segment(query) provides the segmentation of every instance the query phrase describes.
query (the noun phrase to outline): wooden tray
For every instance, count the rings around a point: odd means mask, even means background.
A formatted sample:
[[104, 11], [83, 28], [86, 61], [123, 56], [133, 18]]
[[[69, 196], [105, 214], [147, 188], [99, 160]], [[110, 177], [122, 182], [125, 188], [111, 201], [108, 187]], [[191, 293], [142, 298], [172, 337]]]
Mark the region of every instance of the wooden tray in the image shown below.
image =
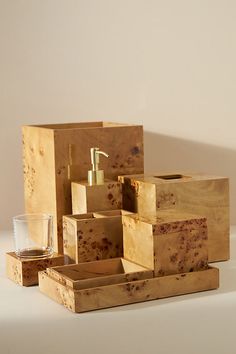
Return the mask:
[[[148, 270], [133, 263], [121, 259], [119, 260], [110, 260], [113, 262], [107, 268], [109, 260], [104, 261], [92, 262], [91, 269], [89, 269], [89, 263], [87, 263], [88, 268], [83, 264], [76, 265], [74, 269], [80, 270], [77, 277], [72, 270], [72, 266], [58, 267], [39, 272], [39, 287], [42, 292], [57, 302], [63, 305], [70, 310], [77, 313], [128, 304], [197, 292], [202, 291], [215, 289], [219, 287], [219, 270], [211, 266], [206, 270], [152, 278], [152, 271]], [[125, 281], [126, 277], [129, 273], [130, 280], [134, 277], [139, 280]]]
[[67, 286], [77, 290], [97, 287], [128, 282], [138, 280], [152, 278], [153, 276], [153, 271], [122, 258], [116, 258], [107, 260], [90, 262], [64, 266], [60, 266], [47, 269], [47, 274], [52, 278]]

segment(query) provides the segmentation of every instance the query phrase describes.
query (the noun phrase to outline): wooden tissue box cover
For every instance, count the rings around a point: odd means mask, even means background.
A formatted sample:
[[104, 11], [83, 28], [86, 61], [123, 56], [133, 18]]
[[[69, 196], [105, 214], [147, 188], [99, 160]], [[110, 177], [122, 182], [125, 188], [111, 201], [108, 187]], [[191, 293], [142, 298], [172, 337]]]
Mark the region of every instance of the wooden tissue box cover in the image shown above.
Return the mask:
[[122, 209], [122, 190], [120, 182], [110, 180], [101, 185], [95, 185], [91, 186], [86, 182], [72, 182], [71, 186], [72, 196], [72, 214], [83, 214], [103, 210], [113, 210]]
[[40, 291], [70, 310], [74, 312], [82, 312], [139, 302], [201, 291], [215, 289], [219, 287], [219, 273], [218, 269], [211, 267], [203, 271], [153, 278], [153, 272], [145, 268], [123, 259], [113, 259], [68, 266], [51, 268], [45, 271], [39, 272], [39, 285]]
[[23, 126], [23, 151], [24, 173], [24, 188], [26, 212], [30, 213], [45, 212], [53, 215], [54, 219], [54, 247], [57, 252], [62, 253], [63, 249], [62, 224], [62, 216], [67, 215], [72, 213], [71, 201], [71, 181], [87, 180], [87, 172], [91, 169], [90, 152], [90, 148], [95, 146], [108, 153], [110, 158], [101, 159], [100, 168], [104, 170], [106, 178], [113, 179], [117, 179], [117, 175], [126, 174], [143, 173], [144, 164], [143, 155], [143, 127], [139, 125], [128, 125], [116, 123], [101, 122], [85, 123], [57, 124], [48, 125], [28, 126]]
[[137, 213], [142, 216], [155, 216], [159, 210], [173, 208], [181, 210], [206, 217], [208, 225], [208, 257], [210, 262], [225, 260], [229, 259], [229, 179], [225, 177], [219, 177], [200, 174], [192, 174], [188, 173], [184, 174], [174, 174], [164, 175], [159, 172], [149, 176], [144, 175], [120, 176], [119, 179], [123, 184], [123, 208]]
[[184, 213], [180, 213], [174, 210], [164, 210], [158, 212], [158, 216], [151, 218], [144, 218], [136, 214], [123, 216], [123, 231], [124, 253], [124, 258], [154, 270], [155, 276], [164, 276], [174, 274], [197, 271], [207, 269], [208, 265], [207, 236], [207, 228], [206, 219], [198, 216]]
[[38, 272], [44, 270], [49, 267], [59, 266], [60, 265], [64, 265], [64, 256], [54, 253], [51, 257], [47, 258], [32, 259], [24, 258], [20, 258], [16, 256], [14, 252], [10, 252], [6, 254], [6, 269], [8, 278], [12, 280], [16, 283], [23, 286], [29, 286], [38, 284]]
[[123, 239], [122, 216], [123, 215], [132, 213], [121, 210], [115, 210], [109, 211], [76, 215], [63, 216], [63, 223], [64, 254], [69, 257], [70, 262], [75, 263], [79, 263], [123, 256]]

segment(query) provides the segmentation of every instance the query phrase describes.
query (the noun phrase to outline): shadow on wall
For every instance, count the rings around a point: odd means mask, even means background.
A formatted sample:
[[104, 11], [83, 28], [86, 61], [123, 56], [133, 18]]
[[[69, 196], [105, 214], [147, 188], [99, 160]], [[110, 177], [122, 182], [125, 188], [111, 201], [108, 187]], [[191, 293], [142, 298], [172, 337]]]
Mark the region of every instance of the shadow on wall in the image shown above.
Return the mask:
[[230, 149], [182, 139], [149, 132], [144, 132], [145, 162], [145, 170], [147, 173], [152, 172], [172, 172], [182, 170], [185, 172], [200, 172], [208, 174], [213, 174], [221, 176], [226, 176], [230, 178], [230, 195], [231, 217], [231, 224], [236, 224], [236, 151]]

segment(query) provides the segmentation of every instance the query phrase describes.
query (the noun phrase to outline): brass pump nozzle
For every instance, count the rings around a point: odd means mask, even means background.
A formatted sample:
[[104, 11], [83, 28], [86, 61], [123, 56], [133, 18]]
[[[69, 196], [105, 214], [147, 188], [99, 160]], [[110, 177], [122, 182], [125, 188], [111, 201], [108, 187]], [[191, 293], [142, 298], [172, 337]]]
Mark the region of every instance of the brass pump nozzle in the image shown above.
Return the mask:
[[102, 151], [100, 151], [98, 147], [94, 147], [90, 149], [91, 160], [92, 166], [92, 170], [89, 170], [88, 173], [88, 184], [90, 185], [94, 185], [103, 184], [104, 182], [104, 172], [103, 170], [99, 170], [99, 155], [102, 155], [106, 157], [108, 157], [110, 156], [106, 153]]

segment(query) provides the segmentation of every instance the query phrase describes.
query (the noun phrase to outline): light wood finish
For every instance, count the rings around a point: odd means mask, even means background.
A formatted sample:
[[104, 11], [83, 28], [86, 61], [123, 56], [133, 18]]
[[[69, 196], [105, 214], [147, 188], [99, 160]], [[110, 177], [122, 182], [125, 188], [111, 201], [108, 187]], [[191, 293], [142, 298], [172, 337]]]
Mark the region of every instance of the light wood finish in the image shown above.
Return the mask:
[[72, 182], [71, 186], [72, 196], [72, 214], [81, 214], [103, 210], [122, 209], [122, 196], [121, 183], [114, 181], [107, 181], [101, 185], [95, 185], [91, 186], [86, 182]]
[[119, 179], [123, 184], [123, 208], [137, 213], [142, 216], [147, 216], [154, 215], [164, 209], [172, 208], [207, 217], [208, 227], [208, 237], [209, 241], [208, 245], [209, 257], [209, 262], [225, 260], [229, 259], [229, 179], [225, 177], [209, 176], [211, 175], [187, 173], [175, 173], [169, 175], [158, 173], [151, 175], [142, 175], [120, 176]]
[[63, 219], [64, 254], [68, 256], [71, 263], [80, 263], [104, 259], [110, 258], [121, 257], [123, 256], [123, 239], [122, 218], [122, 214], [126, 211], [116, 210], [118, 211], [112, 210], [112, 215], [110, 211], [97, 213], [91, 213], [75, 215], [64, 216]]
[[137, 214], [122, 216], [123, 228], [124, 258], [141, 265], [154, 270], [155, 276], [163, 276], [206, 269], [208, 265], [207, 236], [207, 228], [206, 219], [198, 216], [172, 210], [163, 210], [158, 212], [158, 216], [149, 218], [142, 217]]
[[16, 283], [23, 286], [29, 286], [38, 284], [38, 272], [44, 270], [49, 267], [59, 266], [64, 265], [64, 255], [53, 254], [50, 258], [32, 259], [20, 258], [16, 256], [14, 252], [10, 252], [6, 254], [6, 270], [8, 278], [12, 280]]
[[75, 290], [52, 277], [45, 271], [39, 273], [39, 287], [42, 292], [60, 304], [64, 305], [65, 307], [74, 312], [82, 312], [122, 305], [135, 303], [150, 300], [159, 299], [167, 297], [192, 293], [201, 291], [212, 290], [219, 287], [219, 272], [217, 268], [209, 267], [207, 270], [188, 273], [184, 273], [180, 275], [173, 275], [129, 282], [79, 290]]
[[67, 285], [77, 290], [91, 288], [108, 285], [120, 283], [124, 283], [136, 280], [152, 278], [153, 276], [153, 271], [143, 267], [130, 262], [121, 258], [116, 258], [107, 260], [83, 263], [58, 267], [55, 267], [47, 269], [47, 274], [51, 277], [66, 285]]
[[89, 123], [76, 123], [30, 126], [23, 127], [23, 149], [24, 171], [25, 207], [27, 213], [45, 212], [53, 215], [54, 219], [54, 247], [57, 252], [62, 253], [63, 249], [62, 226], [62, 216], [72, 213], [71, 200], [71, 181], [79, 181], [87, 179], [87, 171], [91, 168], [90, 159], [90, 148], [96, 146], [109, 154], [109, 159], [101, 159], [100, 168], [104, 170], [106, 178], [114, 180], [121, 174], [143, 173], [143, 127], [136, 125], [129, 125], [105, 122], [93, 122]]
[[103, 218], [106, 217], [119, 216], [128, 215], [132, 215], [133, 213], [126, 210], [120, 209], [118, 210], [108, 210], [96, 212], [93, 213], [93, 216], [98, 218], [99, 216], [100, 218], [103, 217]]

